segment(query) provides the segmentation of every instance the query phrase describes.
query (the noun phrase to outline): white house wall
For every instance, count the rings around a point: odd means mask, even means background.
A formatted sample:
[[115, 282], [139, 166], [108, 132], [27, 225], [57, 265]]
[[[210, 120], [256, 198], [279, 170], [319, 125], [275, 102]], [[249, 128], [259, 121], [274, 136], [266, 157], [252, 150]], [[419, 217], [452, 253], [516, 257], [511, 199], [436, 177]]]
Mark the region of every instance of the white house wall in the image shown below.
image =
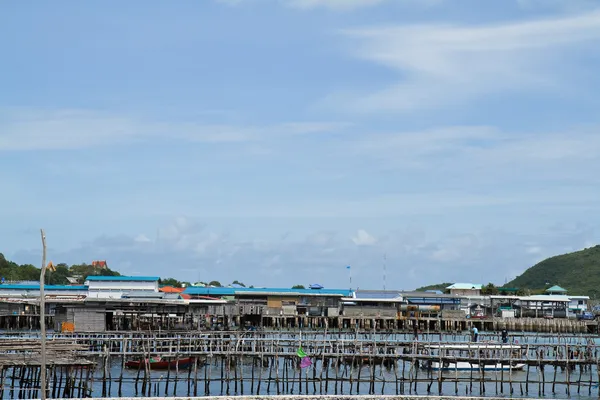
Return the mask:
[[100, 290], [120, 290], [125, 291], [138, 290], [151, 291], [158, 292], [158, 282], [154, 281], [88, 281], [88, 287], [90, 292]]

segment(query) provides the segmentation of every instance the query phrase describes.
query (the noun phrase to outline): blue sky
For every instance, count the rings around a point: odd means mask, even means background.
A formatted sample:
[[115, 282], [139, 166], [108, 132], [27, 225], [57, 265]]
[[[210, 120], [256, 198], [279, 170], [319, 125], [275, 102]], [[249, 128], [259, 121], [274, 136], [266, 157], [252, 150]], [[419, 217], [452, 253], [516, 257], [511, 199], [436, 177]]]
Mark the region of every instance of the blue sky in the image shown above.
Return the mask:
[[599, 244], [600, 166], [600, 7], [592, 0], [520, 0], [497, 2], [428, 0], [231, 0], [165, 2], [143, 1], [88, 3], [60, 0], [31, 7], [16, 1], [0, 5], [0, 183], [0, 251], [17, 262], [40, 264], [39, 227], [46, 229], [52, 261], [74, 263], [106, 258], [110, 267], [129, 274], [156, 274], [188, 280], [240, 280], [253, 285], [285, 286], [316, 281], [330, 288], [348, 285], [346, 265], [351, 264], [354, 286], [382, 288], [383, 256], [387, 256], [387, 288], [407, 289], [442, 281], [505, 282], [542, 258]]

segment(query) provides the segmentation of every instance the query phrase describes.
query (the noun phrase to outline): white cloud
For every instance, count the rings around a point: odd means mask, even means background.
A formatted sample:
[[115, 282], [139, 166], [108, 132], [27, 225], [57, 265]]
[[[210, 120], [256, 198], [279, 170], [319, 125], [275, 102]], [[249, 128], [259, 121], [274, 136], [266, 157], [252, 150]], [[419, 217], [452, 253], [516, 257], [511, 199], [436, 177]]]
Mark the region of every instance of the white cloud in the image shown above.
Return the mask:
[[90, 110], [76, 110], [0, 109], [0, 150], [77, 149], [112, 144], [134, 143], [159, 138], [191, 142], [218, 143], [257, 143], [267, 140], [291, 139], [296, 135], [336, 132], [350, 126], [346, 123], [309, 121], [299, 122], [290, 122], [261, 126], [249, 126], [220, 124], [205, 124], [201, 121], [187, 122], [177, 121], [173, 122], [155, 121], [148, 119], [109, 114]]
[[567, 11], [578, 12], [584, 10], [588, 10], [597, 8], [598, 4], [597, 0], [517, 0], [517, 4], [522, 8], [527, 10], [536, 9], [557, 9], [561, 11]]
[[541, 253], [542, 252], [542, 248], [538, 246], [532, 246], [528, 248], [527, 247], [526, 251], [529, 255], [530, 254], [536, 255]]
[[134, 240], [136, 242], [144, 243], [151, 242], [151, 238], [150, 240], [146, 235], [142, 234], [136, 236]]
[[600, 37], [600, 11], [566, 17], [491, 25], [469, 26], [443, 25], [425, 25], [381, 27], [347, 30], [342, 33], [355, 42], [355, 56], [380, 64], [397, 71], [400, 76], [395, 84], [371, 93], [342, 93], [334, 94], [324, 100], [325, 105], [350, 107], [354, 111], [408, 111], [417, 109], [459, 104], [472, 99], [496, 93], [525, 91], [533, 88], [544, 91], [562, 90], [569, 94], [569, 84], [578, 75], [574, 72], [583, 67], [575, 62], [587, 50], [592, 51], [597, 48]]
[[[412, 170], [442, 174], [452, 179], [456, 177], [463, 182], [481, 183], [493, 174], [496, 183], [507, 178], [513, 183], [517, 181], [549, 179], [576, 182], [587, 180], [598, 181], [594, 171], [600, 167], [600, 127], [571, 130], [560, 132], [544, 132], [532, 133], [503, 131], [492, 127], [482, 126], [456, 126], [417, 131], [398, 132], [381, 134], [371, 134], [360, 140], [346, 144], [346, 152], [353, 158], [365, 158], [374, 165], [387, 169]], [[526, 170], [527, 174], [516, 173]]]
[[360, 246], [371, 246], [377, 243], [377, 239], [373, 236], [361, 228], [357, 233], [352, 239], [355, 245]]
[[[172, 233], [168, 239], [158, 237], [158, 247], [136, 242], [135, 236], [100, 237], [73, 249], [60, 251], [51, 248], [52, 259], [56, 262], [78, 263], [84, 260], [105, 259], [123, 274], [156, 274], [164, 277], [171, 276], [190, 281], [215, 279], [227, 284], [235, 279], [247, 284], [288, 287], [294, 284], [322, 283], [327, 287], [344, 287], [347, 274], [346, 265], [352, 265], [352, 280], [364, 288], [377, 288], [381, 286], [382, 257], [386, 253], [387, 286], [391, 288], [410, 289], [427, 284], [449, 281], [463, 281], [504, 283], [505, 279], [521, 273], [540, 258], [558, 254], [600, 241], [597, 231], [587, 225], [566, 225], [546, 228], [547, 235], [525, 234], [512, 231], [482, 230], [470, 233], [450, 232], [439, 237], [427, 238], [422, 227], [413, 227], [400, 231], [377, 233], [381, 240], [361, 229], [354, 235], [352, 244], [340, 233], [337, 239], [313, 240], [328, 236], [318, 232], [298, 239], [282, 241], [277, 237], [272, 240], [253, 240], [242, 237], [233, 238], [229, 233], [207, 228], [194, 218], [178, 218], [159, 231]], [[38, 262], [40, 249], [24, 251], [9, 257], [20, 263]], [[543, 248], [543, 252], [532, 259], [531, 246]]]

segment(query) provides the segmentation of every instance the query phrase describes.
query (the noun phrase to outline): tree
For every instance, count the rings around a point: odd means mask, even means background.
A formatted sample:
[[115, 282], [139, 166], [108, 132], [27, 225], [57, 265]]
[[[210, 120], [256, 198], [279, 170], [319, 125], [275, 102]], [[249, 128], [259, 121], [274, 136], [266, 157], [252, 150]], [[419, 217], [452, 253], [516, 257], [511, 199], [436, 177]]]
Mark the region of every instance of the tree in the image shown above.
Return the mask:
[[69, 273], [73, 276], [77, 277], [79, 283], [83, 283], [88, 276], [121, 276], [118, 272], [110, 270], [109, 268], [99, 268], [83, 263], [72, 265], [69, 269]]
[[444, 292], [445, 292], [447, 287], [452, 285], [453, 284], [449, 282], [445, 282], [445, 283], [434, 284], [421, 287], [420, 287], [414, 290], [419, 292], [423, 291], [434, 290], [438, 290]]
[[483, 295], [497, 295], [499, 292], [497, 287], [492, 283], [488, 283], [485, 287], [482, 288], [481, 293]]
[[208, 283], [210, 284], [208, 285], [215, 287], [222, 287], [221, 283], [218, 281], [212, 281]]
[[292, 289], [305, 289], [305, 286], [303, 285], [296, 285], [292, 286]]
[[48, 284], [53, 285], [65, 285], [69, 284], [67, 277], [70, 276], [68, 267], [64, 264], [59, 264], [55, 267], [57, 271], [46, 271], [45, 280]]
[[166, 278], [164, 279], [159, 279], [159, 284], [165, 286], [171, 286], [177, 288], [181, 288], [183, 283], [174, 278]]
[[231, 283], [234, 284], [236, 284], [243, 287], [245, 287], [247, 286], [243, 283], [237, 280], [235, 280]]

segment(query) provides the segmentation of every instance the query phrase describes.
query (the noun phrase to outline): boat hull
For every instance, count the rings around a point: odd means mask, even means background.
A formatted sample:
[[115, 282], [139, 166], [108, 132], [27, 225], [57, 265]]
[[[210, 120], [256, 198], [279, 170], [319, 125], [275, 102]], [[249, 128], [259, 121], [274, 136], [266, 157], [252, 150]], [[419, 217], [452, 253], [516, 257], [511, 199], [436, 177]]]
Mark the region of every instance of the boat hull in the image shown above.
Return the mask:
[[[193, 363], [193, 358], [183, 358], [178, 360], [160, 361], [147, 363], [150, 370], [166, 370], [170, 369], [173, 370], [177, 368], [182, 369], [189, 368]], [[127, 361], [125, 364], [126, 367], [132, 369], [145, 369], [144, 361]]]
[[[523, 370], [526, 364], [514, 364], [514, 365], [495, 363], [497, 364], [485, 364], [480, 367], [480, 365], [476, 363], [462, 362], [458, 362], [454, 363], [442, 363], [441, 371], [479, 371], [480, 369], [486, 371], [502, 371], [500, 370], [511, 371], [509, 370], [516, 371]], [[432, 362], [430, 369], [435, 370], [440, 370], [440, 362]]]

